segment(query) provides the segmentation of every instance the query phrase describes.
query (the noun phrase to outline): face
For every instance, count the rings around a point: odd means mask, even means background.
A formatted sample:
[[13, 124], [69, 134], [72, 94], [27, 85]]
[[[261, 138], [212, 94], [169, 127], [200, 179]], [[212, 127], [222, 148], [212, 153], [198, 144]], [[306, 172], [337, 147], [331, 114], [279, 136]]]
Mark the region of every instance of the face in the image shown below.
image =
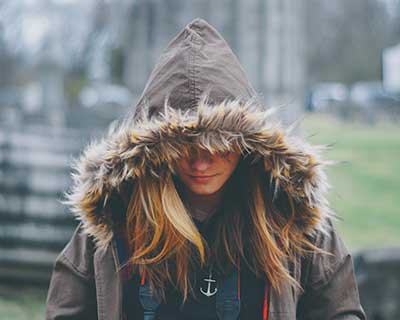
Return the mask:
[[176, 167], [176, 174], [186, 188], [196, 195], [203, 195], [201, 196], [211, 195], [219, 191], [230, 177], [236, 168], [240, 158], [240, 153], [236, 152], [229, 152], [222, 154], [212, 154], [205, 150], [199, 150], [196, 155], [180, 158]]

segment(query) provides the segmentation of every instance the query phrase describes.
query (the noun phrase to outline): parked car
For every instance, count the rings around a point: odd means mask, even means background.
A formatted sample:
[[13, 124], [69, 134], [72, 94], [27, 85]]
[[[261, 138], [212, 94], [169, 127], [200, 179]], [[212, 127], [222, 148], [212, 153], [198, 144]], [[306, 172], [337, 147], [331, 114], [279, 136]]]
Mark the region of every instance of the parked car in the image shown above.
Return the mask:
[[134, 96], [127, 88], [121, 85], [108, 83], [93, 83], [82, 89], [79, 95], [79, 99], [80, 107], [78, 113], [70, 115], [70, 122], [72, 126], [81, 127], [81, 126], [99, 128], [104, 128], [110, 124], [110, 123], [126, 113], [134, 101]]
[[367, 82], [358, 82], [353, 84], [350, 89], [350, 100], [352, 104], [361, 108], [371, 108], [390, 107], [388, 108], [398, 107], [400, 108], [400, 98], [388, 93], [383, 89], [382, 82], [378, 81], [369, 81]]
[[349, 91], [346, 85], [338, 82], [321, 82], [313, 86], [309, 92], [308, 99], [306, 105], [307, 111], [314, 111], [321, 112], [328, 111], [333, 105], [346, 102], [349, 97]]
[[81, 105], [87, 108], [105, 108], [111, 111], [114, 107], [121, 108], [126, 108], [130, 106], [133, 100], [133, 96], [129, 90], [125, 87], [120, 85], [105, 83], [96, 83], [82, 89], [82, 90], [79, 96], [79, 100]]

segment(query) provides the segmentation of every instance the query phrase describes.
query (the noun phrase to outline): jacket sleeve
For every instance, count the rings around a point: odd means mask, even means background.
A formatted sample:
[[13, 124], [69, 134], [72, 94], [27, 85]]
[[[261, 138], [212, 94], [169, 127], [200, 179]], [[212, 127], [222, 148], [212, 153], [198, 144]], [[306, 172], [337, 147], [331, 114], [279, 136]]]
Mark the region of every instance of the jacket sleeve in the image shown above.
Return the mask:
[[72, 319], [76, 320], [83, 319], [88, 320], [97, 319], [96, 294], [93, 269], [93, 243], [86, 235], [82, 233], [82, 222], [77, 227], [71, 239], [56, 259], [49, 287], [46, 305], [46, 320], [65, 320]]
[[347, 249], [343, 241], [340, 237], [330, 219], [328, 221], [330, 230], [327, 234], [319, 233], [316, 238], [316, 245], [326, 251], [332, 254], [331, 256], [323, 253], [314, 253], [311, 258], [304, 292], [299, 302], [298, 311], [299, 319], [306, 320], [318, 320], [322, 319], [331, 320], [366, 320], [366, 316], [360, 302], [358, 288], [355, 276], [352, 256]]

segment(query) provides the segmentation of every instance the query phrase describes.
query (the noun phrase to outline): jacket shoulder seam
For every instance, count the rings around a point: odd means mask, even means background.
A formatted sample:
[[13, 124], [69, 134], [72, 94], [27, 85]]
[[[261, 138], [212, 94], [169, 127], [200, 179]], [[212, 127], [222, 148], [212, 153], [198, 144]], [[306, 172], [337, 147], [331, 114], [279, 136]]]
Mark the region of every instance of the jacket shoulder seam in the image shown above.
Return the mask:
[[346, 261], [346, 260], [350, 254], [346, 254], [340, 259], [335, 262], [321, 277], [321, 278], [314, 281], [310, 284], [311, 287], [315, 289], [315, 288], [319, 288], [326, 285], [327, 284], [332, 280], [333, 276], [340, 268]]
[[60, 257], [60, 260], [67, 264], [72, 270], [73, 271], [81, 277], [87, 280], [89, 280], [94, 277], [93, 276], [85, 272], [84, 272], [77, 267], [63, 252]]

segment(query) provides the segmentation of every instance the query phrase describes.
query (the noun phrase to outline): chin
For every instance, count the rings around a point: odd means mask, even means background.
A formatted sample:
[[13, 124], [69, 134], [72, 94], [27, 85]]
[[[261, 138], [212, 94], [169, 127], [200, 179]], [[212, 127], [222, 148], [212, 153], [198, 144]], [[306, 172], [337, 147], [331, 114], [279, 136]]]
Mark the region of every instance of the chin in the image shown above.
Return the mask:
[[189, 189], [195, 194], [205, 196], [214, 194], [220, 190], [222, 186], [210, 186], [204, 185], [202, 186], [190, 186]]
[[197, 195], [204, 196], [208, 196], [213, 194], [217, 192], [219, 190], [211, 190], [213, 191], [207, 190], [196, 190], [192, 189], [191, 191], [195, 194]]

